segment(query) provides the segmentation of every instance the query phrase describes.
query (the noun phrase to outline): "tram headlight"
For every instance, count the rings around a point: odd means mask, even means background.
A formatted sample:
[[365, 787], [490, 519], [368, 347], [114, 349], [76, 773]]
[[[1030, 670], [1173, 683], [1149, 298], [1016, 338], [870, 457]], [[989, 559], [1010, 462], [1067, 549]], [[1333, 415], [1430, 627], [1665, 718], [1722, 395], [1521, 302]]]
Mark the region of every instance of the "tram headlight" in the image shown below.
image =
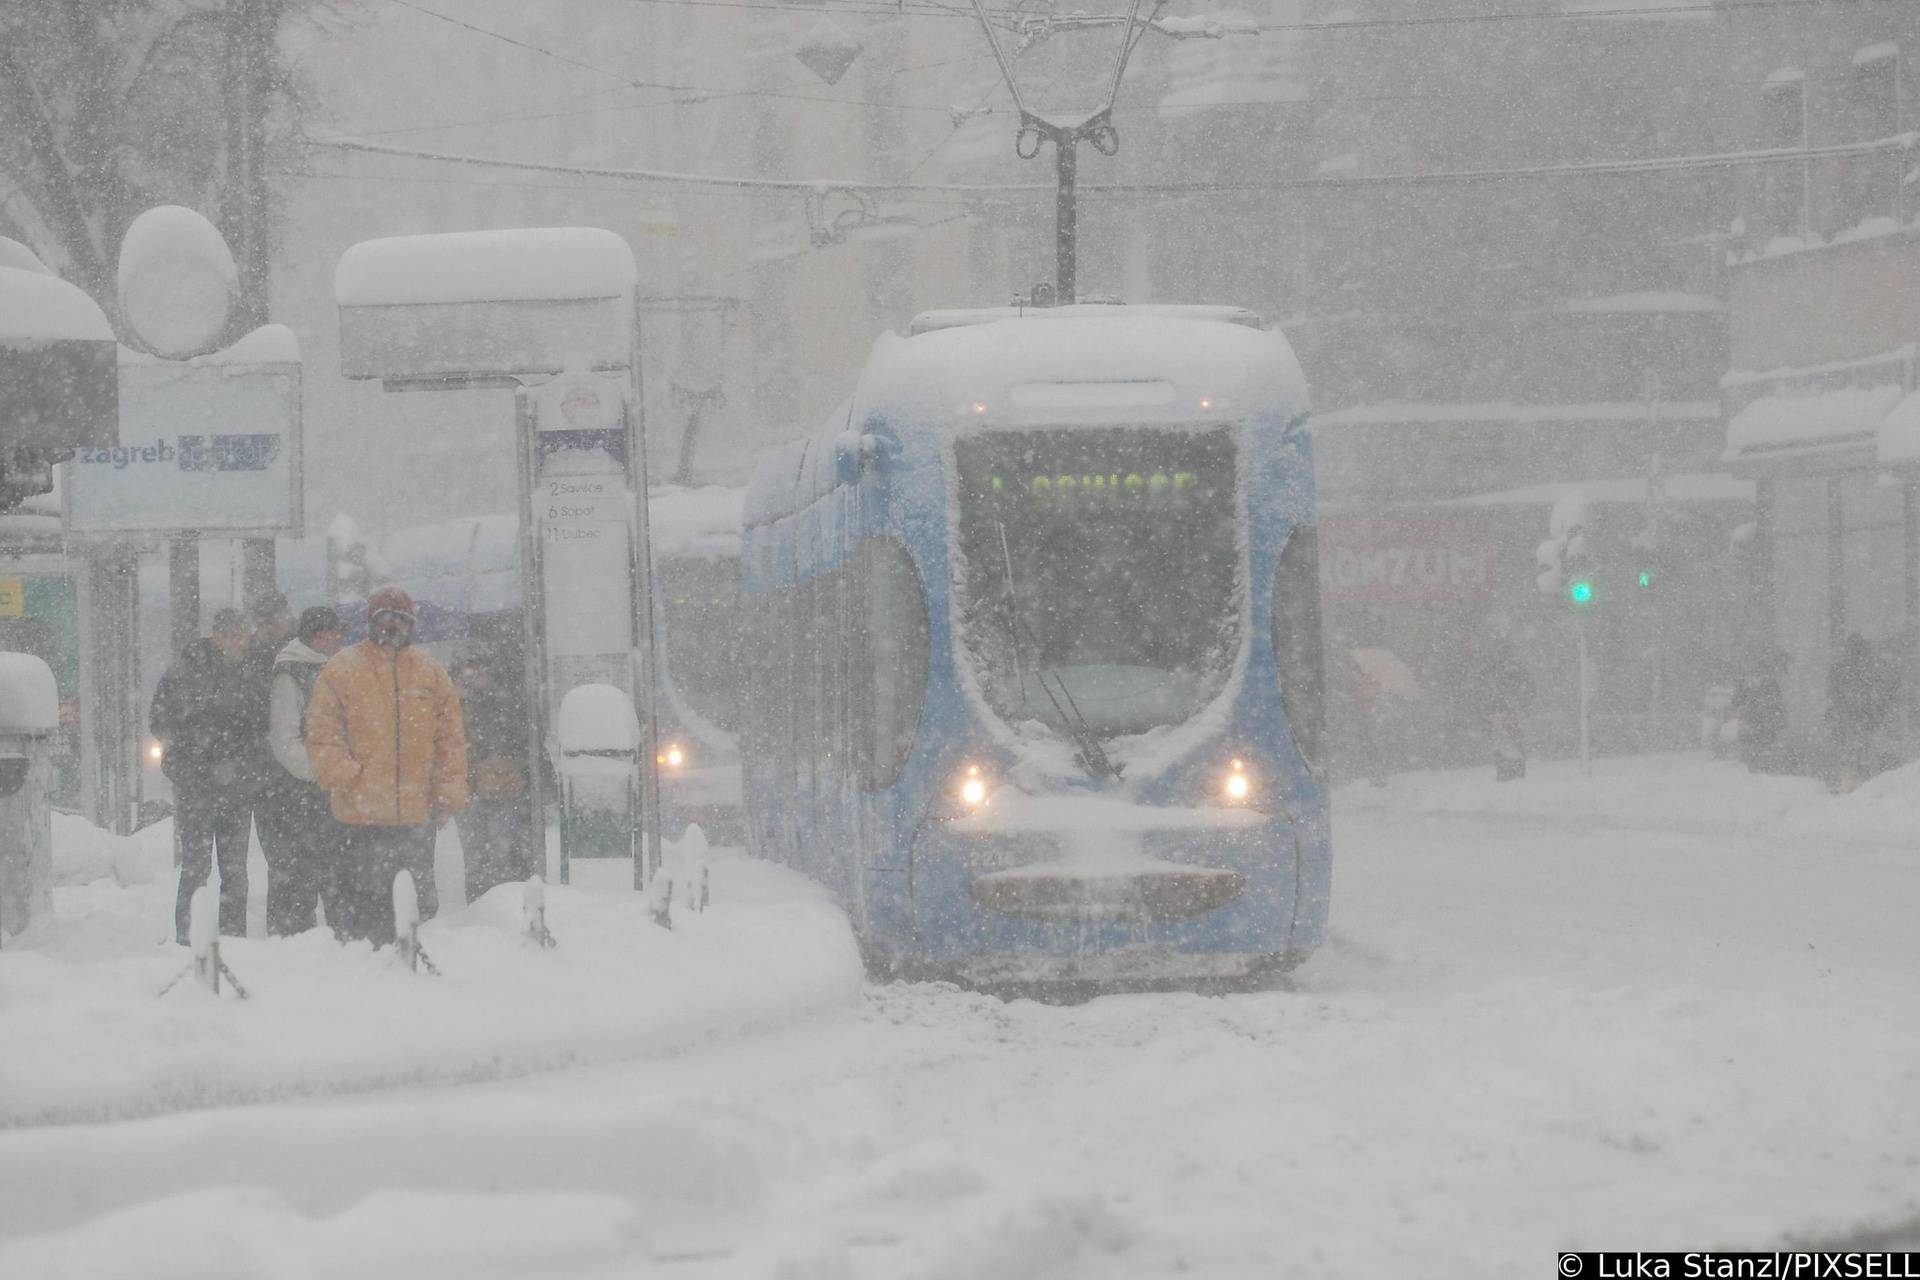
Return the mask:
[[1231, 804], [1246, 804], [1251, 797], [1253, 790], [1253, 778], [1249, 773], [1243, 760], [1236, 758], [1230, 761], [1228, 768], [1222, 779], [1221, 790], [1226, 801]]
[[656, 764], [671, 770], [679, 770], [687, 764], [687, 754], [679, 743], [670, 743], [656, 754]]

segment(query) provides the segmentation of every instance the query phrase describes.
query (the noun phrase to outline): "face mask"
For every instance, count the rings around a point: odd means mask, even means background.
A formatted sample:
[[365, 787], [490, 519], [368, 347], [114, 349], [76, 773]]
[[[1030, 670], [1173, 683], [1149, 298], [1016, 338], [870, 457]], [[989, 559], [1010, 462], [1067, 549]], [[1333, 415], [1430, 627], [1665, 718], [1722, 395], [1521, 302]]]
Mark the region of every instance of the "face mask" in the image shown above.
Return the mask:
[[378, 646], [399, 650], [409, 646], [411, 637], [411, 627], [403, 623], [385, 623], [374, 628], [373, 640]]

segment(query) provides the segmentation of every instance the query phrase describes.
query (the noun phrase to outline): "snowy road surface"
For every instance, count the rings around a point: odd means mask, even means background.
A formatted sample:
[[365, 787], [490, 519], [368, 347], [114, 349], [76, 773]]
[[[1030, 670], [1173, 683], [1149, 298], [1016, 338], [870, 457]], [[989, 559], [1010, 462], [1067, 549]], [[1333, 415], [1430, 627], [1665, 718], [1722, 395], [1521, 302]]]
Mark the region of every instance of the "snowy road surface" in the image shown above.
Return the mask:
[[1754, 1248], [1904, 1221], [1920, 1210], [1920, 932], [1920, 849], [1858, 839], [1813, 840], [1791, 823], [1714, 823], [1710, 787], [1685, 831], [1530, 809], [1433, 812], [1364, 794], [1341, 809], [1332, 945], [1300, 973], [1298, 990], [1230, 997], [1121, 996], [1061, 1009], [930, 986], [881, 986], [787, 1028], [644, 1060], [481, 1084], [177, 1114], [116, 1124], [0, 1132], [0, 1274], [47, 1276], [539, 1276], [890, 1277], [1375, 1276], [1403, 1266], [1441, 1275], [1544, 1276], [1556, 1248]]

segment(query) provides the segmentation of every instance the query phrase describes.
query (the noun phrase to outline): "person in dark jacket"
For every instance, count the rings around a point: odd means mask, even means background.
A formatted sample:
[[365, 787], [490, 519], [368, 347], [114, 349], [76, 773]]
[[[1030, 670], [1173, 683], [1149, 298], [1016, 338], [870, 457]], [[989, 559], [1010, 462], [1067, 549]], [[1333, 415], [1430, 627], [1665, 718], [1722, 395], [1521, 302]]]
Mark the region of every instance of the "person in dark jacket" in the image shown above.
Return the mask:
[[256, 821], [268, 868], [268, 932], [277, 935], [298, 933], [314, 925], [316, 906], [325, 901], [328, 924], [339, 927], [343, 910], [337, 889], [340, 834], [330, 812], [327, 793], [318, 785], [305, 744], [307, 714], [317, 675], [344, 640], [344, 627], [333, 609], [317, 605], [301, 614], [295, 636], [282, 646], [272, 671], [268, 735], [274, 765], [255, 805]]
[[1874, 743], [1893, 693], [1867, 640], [1856, 632], [1845, 637], [1829, 671], [1827, 718], [1834, 759], [1828, 784], [1835, 792], [1850, 792], [1875, 771]]
[[180, 867], [176, 909], [176, 937], [183, 945], [187, 940], [191, 896], [209, 878], [216, 858], [220, 873], [219, 929], [224, 934], [243, 937], [246, 929], [248, 839], [258, 740], [264, 735], [264, 710], [252, 693], [245, 661], [250, 634], [245, 617], [235, 610], [223, 609], [214, 617], [211, 635], [188, 646], [160, 679], [150, 712], [149, 728], [163, 746], [162, 766], [175, 791], [175, 831]]
[[1526, 747], [1521, 715], [1533, 703], [1535, 683], [1530, 670], [1504, 628], [1496, 627], [1488, 637], [1481, 656], [1479, 676], [1480, 700], [1492, 741], [1496, 781], [1518, 780], [1526, 775]]
[[463, 657], [451, 672], [461, 699], [468, 749], [470, 801], [456, 818], [464, 859], [467, 898], [472, 901], [500, 884], [524, 880], [540, 871], [529, 851], [529, 792], [525, 766], [528, 731], [525, 706], [508, 681], [502, 679], [489, 655], [475, 654]]

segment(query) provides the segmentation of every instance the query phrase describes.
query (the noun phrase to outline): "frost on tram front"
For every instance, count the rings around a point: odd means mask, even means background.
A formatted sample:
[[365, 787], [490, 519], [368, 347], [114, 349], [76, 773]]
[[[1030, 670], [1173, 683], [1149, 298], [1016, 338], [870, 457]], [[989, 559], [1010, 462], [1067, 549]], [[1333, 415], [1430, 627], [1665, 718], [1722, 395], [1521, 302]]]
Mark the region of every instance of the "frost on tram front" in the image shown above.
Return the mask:
[[[859, 858], [843, 881], [869, 952], [885, 967], [986, 980], [1186, 981], [1253, 976], [1295, 964], [1324, 939], [1329, 873], [1326, 796], [1319, 769], [1320, 703], [1318, 588], [1304, 385], [1286, 342], [1239, 310], [1078, 306], [1045, 313], [931, 313], [912, 336], [879, 344], [846, 416], [874, 460], [850, 480], [816, 470], [815, 499], [856, 577], [890, 561], [898, 567], [860, 585], [854, 639], [883, 701], [895, 699], [897, 649], [924, 646], [929, 666], [911, 747], [896, 775], [864, 784], [861, 821], [845, 831]], [[924, 595], [928, 626], [896, 627], [916, 594]], [[801, 832], [793, 850], [801, 864], [825, 860]], [[815, 441], [824, 453], [850, 437], [846, 428]]]

